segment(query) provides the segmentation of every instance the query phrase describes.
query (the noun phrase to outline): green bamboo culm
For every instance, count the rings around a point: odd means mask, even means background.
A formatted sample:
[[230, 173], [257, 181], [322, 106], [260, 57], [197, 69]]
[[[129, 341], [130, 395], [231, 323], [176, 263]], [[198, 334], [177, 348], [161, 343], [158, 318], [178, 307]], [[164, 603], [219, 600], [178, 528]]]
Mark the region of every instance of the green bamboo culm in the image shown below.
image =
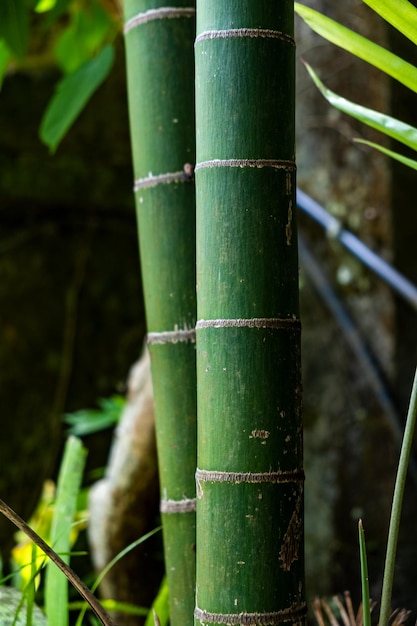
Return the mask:
[[298, 308], [298, 264], [295, 204], [294, 119], [294, 77], [293, 0], [197, 0], [196, 69], [196, 130], [197, 152], [196, 177], [197, 223], [197, 404], [198, 408], [197, 521], [196, 624], [300, 624], [305, 620], [303, 536], [303, 486], [300, 357], [300, 326]]
[[124, 5], [129, 108], [141, 263], [155, 404], [156, 429], [161, 492], [161, 509], [166, 569], [169, 589], [171, 626], [185, 626], [192, 623], [195, 587], [195, 502], [196, 424], [195, 321], [196, 315], [195, 278], [195, 194], [193, 167], [195, 161], [194, 68], [193, 49], [195, 34], [195, 4], [190, 0], [176, 0], [167, 7], [159, 0], [125, 0]]

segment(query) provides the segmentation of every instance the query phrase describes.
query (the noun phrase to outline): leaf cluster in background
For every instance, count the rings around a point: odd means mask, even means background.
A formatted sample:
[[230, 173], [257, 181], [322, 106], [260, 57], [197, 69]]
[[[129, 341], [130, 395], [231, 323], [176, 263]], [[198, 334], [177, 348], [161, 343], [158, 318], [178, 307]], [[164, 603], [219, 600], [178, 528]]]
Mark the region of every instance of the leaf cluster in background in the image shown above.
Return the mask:
[[125, 405], [125, 400], [123, 396], [115, 395], [108, 398], [98, 400], [98, 409], [84, 409], [66, 415], [64, 420], [69, 426], [69, 433], [75, 436], [83, 436], [97, 432], [101, 430], [115, 426], [119, 421], [123, 409]]
[[[417, 68], [413, 65], [389, 51], [331, 19], [312, 9], [296, 2], [295, 10], [302, 19], [317, 33], [326, 39], [376, 67], [408, 88], [417, 93]], [[417, 151], [417, 132], [416, 128], [390, 116], [349, 101], [325, 87], [311, 67], [306, 64], [308, 70], [317, 87], [332, 106], [392, 138]], [[417, 9], [407, 0], [372, 0], [362, 0], [389, 23], [417, 45]], [[367, 144], [404, 164], [417, 170], [417, 161], [369, 141], [358, 139], [356, 141]]]
[[40, 125], [40, 138], [51, 150], [55, 150], [91, 97], [109, 74], [114, 60], [113, 40], [120, 30], [120, 18], [116, 10], [112, 11], [104, 0], [0, 0], [0, 88], [9, 68], [20, 68], [31, 53], [30, 48], [31, 35], [35, 25], [48, 35], [48, 43], [51, 47], [51, 56], [63, 75], [57, 83]]

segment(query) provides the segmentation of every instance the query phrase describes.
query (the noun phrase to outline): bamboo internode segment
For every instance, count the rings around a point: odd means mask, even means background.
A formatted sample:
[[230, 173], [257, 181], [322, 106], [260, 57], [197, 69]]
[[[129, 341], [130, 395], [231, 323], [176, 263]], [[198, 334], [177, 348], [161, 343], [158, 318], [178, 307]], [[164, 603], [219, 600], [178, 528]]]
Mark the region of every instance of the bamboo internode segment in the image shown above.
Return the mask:
[[193, 499], [173, 500], [161, 500], [160, 505], [160, 512], [169, 514], [176, 513], [187, 513], [196, 511], [196, 500], [194, 497]]
[[196, 607], [194, 613], [195, 617], [203, 623], [235, 625], [244, 626], [274, 626], [283, 623], [291, 622], [294, 624], [300, 623], [305, 617], [307, 609], [305, 603], [293, 606], [286, 609], [274, 612], [260, 613], [247, 613], [243, 612], [234, 614], [233, 613], [223, 614], [209, 612]]
[[154, 20], [161, 19], [168, 19], [186, 17], [195, 17], [195, 7], [161, 7], [157, 9], [151, 9], [137, 14], [126, 22], [124, 28], [124, 34], [136, 27]]
[[196, 469], [196, 482], [225, 482], [237, 484], [240, 483], [269, 483], [273, 484], [280, 483], [304, 483], [304, 474], [303, 469], [297, 469], [290, 471], [280, 471], [260, 473], [246, 472], [229, 472], [215, 471]]
[[240, 28], [238, 29], [233, 29], [211, 30], [200, 33], [196, 38], [196, 44], [202, 41], [216, 39], [221, 39], [242, 37], [257, 38], [265, 38], [280, 39], [285, 42], [295, 46], [295, 39], [284, 32], [270, 29], [252, 28]]

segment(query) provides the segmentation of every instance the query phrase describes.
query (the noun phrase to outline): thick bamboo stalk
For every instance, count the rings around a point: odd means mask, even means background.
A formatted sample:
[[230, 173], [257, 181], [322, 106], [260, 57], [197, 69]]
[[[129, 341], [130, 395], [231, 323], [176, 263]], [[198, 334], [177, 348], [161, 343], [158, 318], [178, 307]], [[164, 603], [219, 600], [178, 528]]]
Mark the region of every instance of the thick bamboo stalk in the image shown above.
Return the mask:
[[192, 165], [195, 158], [193, 46], [195, 33], [195, 7], [193, 2], [179, 0], [167, 7], [158, 0], [125, 0], [125, 29], [130, 117], [141, 262], [155, 403], [156, 430], [161, 491], [161, 507], [166, 567], [169, 587], [171, 626], [185, 626], [192, 623], [195, 579], [195, 491], [194, 476], [196, 460], [195, 318], [195, 196]]
[[300, 325], [298, 317], [298, 265], [295, 213], [293, 0], [238, 0], [198, 0], [196, 48], [197, 202], [197, 390], [198, 418], [196, 624], [259, 624], [302, 623], [305, 615], [303, 569], [303, 488], [300, 359]]

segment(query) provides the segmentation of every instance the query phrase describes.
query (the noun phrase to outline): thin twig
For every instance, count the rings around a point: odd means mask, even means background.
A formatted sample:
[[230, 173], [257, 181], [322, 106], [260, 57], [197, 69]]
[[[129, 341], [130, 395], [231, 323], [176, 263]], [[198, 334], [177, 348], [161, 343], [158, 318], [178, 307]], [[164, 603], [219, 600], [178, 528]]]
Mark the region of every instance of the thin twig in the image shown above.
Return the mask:
[[92, 610], [100, 620], [104, 626], [116, 626], [97, 599], [90, 591], [77, 575], [32, 528], [30, 528], [22, 518], [2, 500], [0, 498], [0, 512], [32, 540], [54, 563], [63, 573], [83, 598], [90, 606]]

